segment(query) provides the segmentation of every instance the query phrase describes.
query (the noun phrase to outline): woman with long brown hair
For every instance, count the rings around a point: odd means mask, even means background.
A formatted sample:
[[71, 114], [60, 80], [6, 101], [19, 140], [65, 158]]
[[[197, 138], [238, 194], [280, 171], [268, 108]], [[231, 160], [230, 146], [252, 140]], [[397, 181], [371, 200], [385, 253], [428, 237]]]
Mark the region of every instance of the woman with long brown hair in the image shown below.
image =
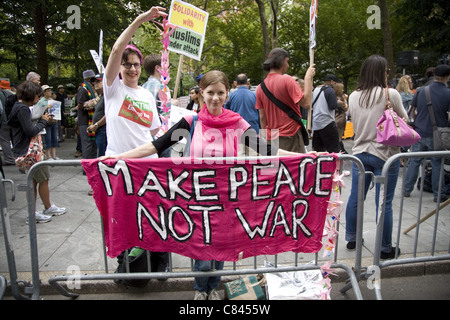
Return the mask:
[[[388, 92], [391, 104], [395, 112], [402, 118], [406, 118], [407, 114], [403, 107], [400, 95], [395, 89], [387, 89], [388, 64], [384, 57], [377, 55], [372, 55], [365, 60], [361, 68], [357, 89], [349, 96], [349, 108], [354, 128], [355, 135], [353, 149], [353, 155], [361, 160], [366, 171], [371, 171], [376, 175], [380, 175], [386, 160], [392, 156], [400, 152], [400, 147], [389, 146], [377, 143], [377, 122], [384, 113], [387, 99], [386, 92]], [[392, 246], [392, 235], [393, 221], [392, 202], [398, 177], [400, 162], [396, 161], [389, 169], [388, 176], [385, 214], [381, 253], [381, 259], [394, 258], [396, 249]], [[358, 180], [358, 167], [353, 162], [352, 177], [352, 187], [346, 210], [346, 232], [347, 250], [355, 250], [356, 236]], [[376, 208], [376, 217], [378, 214], [380, 191], [380, 185], [377, 183], [375, 196]], [[371, 175], [365, 175], [365, 185], [364, 196], [368, 191], [371, 180]]]

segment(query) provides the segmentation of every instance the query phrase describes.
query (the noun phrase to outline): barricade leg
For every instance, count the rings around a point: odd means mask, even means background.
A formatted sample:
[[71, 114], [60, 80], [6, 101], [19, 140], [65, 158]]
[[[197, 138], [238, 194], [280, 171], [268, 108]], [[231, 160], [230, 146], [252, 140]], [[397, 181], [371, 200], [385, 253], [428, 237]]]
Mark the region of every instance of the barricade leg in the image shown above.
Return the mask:
[[[423, 201], [423, 192], [424, 180], [422, 178], [420, 196], [418, 199], [417, 218], [417, 222], [402, 233], [406, 234], [416, 227], [414, 238], [412, 257], [399, 258], [400, 237], [403, 217], [403, 199], [405, 187], [405, 178], [401, 188], [402, 198], [400, 202], [400, 209], [397, 233], [397, 245], [394, 258], [382, 261], [380, 256], [381, 252], [383, 233], [383, 226], [385, 217], [386, 205], [386, 188], [384, 188], [384, 195], [376, 231], [376, 236], [373, 261], [373, 265], [379, 267], [380, 271], [385, 267], [397, 265], [402, 265], [418, 263], [424, 263], [437, 261], [450, 260], [450, 243], [446, 254], [436, 254], [436, 244], [438, 228], [438, 221], [440, 210], [446, 206], [449, 202], [439, 203], [440, 195], [443, 189], [444, 159], [450, 157], [450, 151], [430, 151], [426, 152], [415, 152], [398, 154], [388, 159], [383, 167], [382, 174], [378, 181], [386, 186], [388, 179], [388, 172], [391, 166], [396, 161], [400, 158], [420, 158], [422, 161], [429, 158], [440, 158], [441, 160], [438, 194], [438, 201], [435, 209], [430, 212], [426, 217], [421, 218], [422, 205]], [[418, 257], [419, 231], [420, 224], [433, 215], [435, 215], [435, 219], [433, 227], [430, 253], [428, 257], [424, 251]], [[382, 300], [381, 286], [375, 287], [375, 294], [377, 299]], [[423, 162], [422, 167], [422, 172], [425, 164]]]
[[6, 290], [6, 284], [7, 286], [6, 278], [2, 275], [0, 275], [0, 300], [2, 300]]
[[[355, 285], [358, 286], [358, 282], [361, 278], [362, 251], [362, 236], [363, 230], [364, 208], [365, 173], [364, 165], [362, 163], [359, 159], [353, 156], [345, 155], [340, 155], [338, 160], [351, 160], [358, 168], [358, 179], [357, 210], [356, 240], [355, 267], [355, 277], [356, 281], [349, 278], [350, 282], [339, 291], [343, 294], [353, 287], [356, 293], [356, 289]], [[359, 292], [359, 286], [358, 289]]]
[[[7, 205], [5, 183], [10, 183], [12, 191], [12, 202], [15, 198], [15, 190], [14, 181], [7, 179], [3, 179], [3, 176], [1, 176], [0, 187], [0, 205], [2, 220], [3, 231], [5, 243], [6, 257], [7, 259], [10, 278], [11, 291], [15, 299], [23, 300], [30, 299], [25, 295], [20, 292], [19, 286], [19, 282], [23, 282], [25, 285], [25, 291], [28, 285], [25, 281], [19, 281], [17, 278], [17, 271], [16, 267], [14, 251], [12, 243], [12, 237], [10, 224], [9, 217], [7, 210]], [[6, 288], [6, 280], [4, 284]]]

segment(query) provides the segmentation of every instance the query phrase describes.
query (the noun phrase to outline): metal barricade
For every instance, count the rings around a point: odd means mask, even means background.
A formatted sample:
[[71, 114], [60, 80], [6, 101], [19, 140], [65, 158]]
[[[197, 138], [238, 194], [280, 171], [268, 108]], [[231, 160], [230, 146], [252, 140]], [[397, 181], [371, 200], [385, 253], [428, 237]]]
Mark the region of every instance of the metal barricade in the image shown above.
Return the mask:
[[[422, 178], [420, 184], [420, 197], [415, 199], [418, 201], [416, 222], [402, 232], [406, 235], [410, 231], [415, 228], [415, 232], [413, 244], [412, 253], [406, 254], [406, 257], [399, 258], [399, 251], [401, 237], [402, 223], [405, 217], [404, 212], [404, 197], [406, 170], [406, 165], [399, 171], [399, 177], [403, 175], [401, 190], [400, 206], [396, 236], [396, 250], [394, 259], [385, 260], [381, 260], [380, 256], [382, 244], [383, 229], [385, 214], [386, 202], [385, 202], [387, 190], [384, 187], [383, 201], [381, 206], [381, 210], [377, 224], [375, 246], [374, 250], [373, 265], [381, 269], [390, 266], [430, 262], [446, 260], [450, 260], [450, 241], [446, 250], [439, 250], [442, 252], [437, 252], [436, 247], [439, 214], [444, 207], [450, 204], [450, 199], [440, 203], [436, 203], [435, 209], [422, 218], [423, 203], [424, 197], [424, 171], [427, 159], [435, 157], [441, 159], [440, 176], [440, 180], [438, 193], [441, 194], [443, 187], [444, 168], [445, 158], [450, 158], [450, 151], [431, 151], [427, 152], [419, 152], [401, 153], [394, 156], [387, 160], [383, 168], [381, 176], [377, 177], [376, 182], [387, 186], [388, 172], [391, 166], [397, 161], [401, 159], [407, 160], [415, 158], [421, 158], [422, 162], [420, 170]], [[428, 255], [423, 253], [418, 254], [419, 235], [420, 224], [435, 214], [431, 243], [431, 248]], [[375, 295], [378, 300], [382, 300], [381, 289], [381, 284], [375, 287]], [[445, 212], [448, 214], [450, 212], [447, 208]], [[412, 206], [409, 208], [416, 208]]]
[[[3, 175], [0, 172], [0, 207], [2, 219], [3, 232], [5, 244], [6, 257], [10, 276], [10, 280], [11, 292], [15, 299], [24, 300], [29, 299], [27, 295], [31, 292], [28, 281], [18, 280], [17, 270], [16, 267], [14, 250], [12, 242], [11, 226], [7, 209], [7, 200], [5, 184], [8, 183], [11, 185], [11, 200], [14, 201], [15, 197], [15, 186], [13, 181], [9, 179], [4, 179]], [[0, 299], [2, 298], [6, 290], [7, 280], [2, 274], [0, 277]], [[24, 285], [25, 294], [21, 294], [19, 283], [23, 283]]]
[[[207, 272], [199, 271], [193, 271], [193, 265], [191, 262], [191, 271], [173, 271], [171, 260], [169, 262], [169, 272], [109, 273], [106, 258], [106, 252], [103, 239], [103, 250], [105, 262], [105, 273], [99, 273], [83, 274], [77, 275], [77, 281], [137, 279], [178, 278], [240, 275], [279, 272], [315, 270], [319, 270], [319, 260], [317, 252], [315, 255], [314, 263], [298, 265], [298, 254], [295, 254], [295, 260], [293, 265], [285, 266], [279, 266], [277, 263], [277, 256], [275, 256], [275, 267], [258, 267], [255, 256], [253, 268], [238, 268], [234, 262], [232, 268]], [[49, 162], [41, 162], [36, 164], [29, 170], [27, 178], [27, 195], [29, 227], [32, 268], [32, 299], [39, 299], [40, 293], [40, 285], [37, 236], [34, 212], [35, 212], [33, 188], [33, 177], [35, 172], [42, 166], [49, 166], [53, 167], [66, 166], [81, 166], [81, 160], [57, 160]], [[343, 269], [348, 276], [348, 285], [340, 291], [343, 293], [352, 288], [356, 298], [359, 300], [363, 299], [358, 283], [361, 277], [362, 243], [362, 228], [364, 205], [364, 195], [362, 191], [365, 188], [359, 188], [358, 199], [358, 210], [357, 236], [354, 266], [349, 266], [338, 261], [337, 244], [334, 258], [334, 262], [331, 267], [334, 269]], [[78, 294], [69, 291], [59, 283], [73, 279], [73, 275], [57, 275], [49, 278], [49, 284], [64, 296], [76, 298]], [[359, 159], [350, 155], [339, 155], [339, 160], [344, 161], [352, 161], [359, 167], [359, 180], [360, 186], [364, 186], [364, 168]]]
[[2, 300], [6, 291], [6, 284], [7, 286], [6, 278], [2, 275], [0, 275], [0, 300]]

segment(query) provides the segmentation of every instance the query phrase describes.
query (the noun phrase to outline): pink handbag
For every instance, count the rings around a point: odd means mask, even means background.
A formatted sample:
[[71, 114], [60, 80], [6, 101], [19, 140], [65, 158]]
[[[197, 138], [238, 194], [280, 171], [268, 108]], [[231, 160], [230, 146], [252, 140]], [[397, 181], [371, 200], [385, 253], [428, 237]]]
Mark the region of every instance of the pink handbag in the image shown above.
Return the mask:
[[404, 147], [410, 146], [418, 142], [421, 138], [419, 134], [396, 114], [392, 107], [389, 99], [388, 88], [386, 88], [386, 107], [384, 113], [377, 123], [377, 142], [384, 145]]

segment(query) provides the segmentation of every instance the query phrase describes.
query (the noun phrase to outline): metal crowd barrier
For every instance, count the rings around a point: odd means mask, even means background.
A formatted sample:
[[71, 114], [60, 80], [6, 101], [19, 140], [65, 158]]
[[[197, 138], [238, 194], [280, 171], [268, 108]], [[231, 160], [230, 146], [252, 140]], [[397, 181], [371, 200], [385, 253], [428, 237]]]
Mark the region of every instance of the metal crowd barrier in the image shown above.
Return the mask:
[[[232, 269], [216, 270], [207, 272], [199, 271], [193, 271], [193, 264], [191, 259], [191, 271], [173, 271], [171, 259], [169, 262], [169, 272], [150, 272], [128, 273], [109, 273], [106, 258], [106, 251], [103, 239], [103, 248], [105, 263], [105, 273], [101, 273], [83, 274], [77, 275], [77, 280], [81, 281], [85, 280], [89, 281], [96, 280], [119, 280], [169, 278], [201, 277], [239, 275], [279, 272], [318, 270], [320, 266], [317, 252], [313, 264], [298, 264], [298, 254], [295, 254], [295, 260], [293, 265], [285, 266], [279, 266], [277, 263], [277, 256], [275, 256], [275, 267], [258, 267], [255, 256], [253, 268], [237, 268], [234, 262]], [[27, 288], [26, 292], [31, 295], [30, 299], [37, 300], [40, 296], [40, 290], [41, 282], [39, 274], [39, 264], [37, 236], [35, 217], [33, 178], [36, 171], [42, 166], [49, 166], [53, 167], [66, 166], [81, 166], [81, 160], [57, 160], [49, 162], [40, 162], [31, 167], [27, 176], [27, 196], [32, 274], [32, 284], [27, 284]], [[357, 236], [354, 266], [349, 266], [338, 261], [337, 243], [332, 268], [344, 270], [348, 276], [347, 285], [340, 291], [343, 293], [352, 288], [357, 300], [363, 299], [358, 283], [361, 280], [362, 272], [361, 262], [362, 258], [362, 229], [363, 223], [364, 201], [363, 187], [360, 187], [358, 195], [357, 224]], [[76, 293], [70, 292], [59, 283], [73, 279], [73, 275], [57, 275], [49, 278], [49, 284], [53, 287], [61, 294], [65, 296], [74, 298], [79, 295]], [[359, 159], [350, 155], [339, 155], [342, 170], [344, 161], [350, 161], [355, 163], [359, 169], [359, 185], [364, 187], [364, 168]]]
[[[444, 172], [445, 158], [450, 159], [450, 151], [432, 151], [427, 152], [411, 152], [398, 154], [388, 159], [385, 164], [382, 171], [382, 175], [376, 178], [376, 182], [387, 186], [388, 172], [391, 166], [399, 159], [409, 160], [413, 158], [418, 158], [422, 159], [419, 177], [422, 177], [420, 184], [420, 196], [418, 199], [419, 203], [417, 209], [417, 222], [402, 232], [406, 234], [415, 228], [414, 240], [412, 257], [399, 257], [398, 249], [401, 245], [401, 234], [403, 218], [405, 180], [407, 165], [400, 169], [397, 187], [402, 175], [401, 196], [397, 230], [396, 231], [396, 247], [395, 258], [381, 261], [380, 257], [382, 242], [382, 238], [386, 204], [385, 202], [387, 190], [383, 188], [384, 192], [379, 219], [377, 223], [376, 236], [373, 261], [373, 265], [379, 267], [380, 269], [391, 266], [430, 262], [446, 260], [450, 260], [450, 240], [446, 252], [436, 252], [436, 245], [438, 226], [438, 221], [441, 210], [450, 204], [450, 199], [441, 202], [437, 202], [434, 210], [433, 210], [424, 217], [422, 217], [422, 203], [424, 192], [424, 181], [426, 160], [433, 157], [441, 158], [440, 177], [444, 177]], [[435, 220], [432, 234], [431, 247], [429, 255], [418, 255], [417, 251], [419, 242], [419, 234], [420, 224], [434, 215]], [[378, 286], [374, 286], [376, 298], [382, 300], [381, 287], [381, 283]], [[438, 193], [441, 194], [445, 179], [440, 179]], [[446, 209], [445, 213], [449, 214], [450, 210]], [[394, 236], [395, 228], [393, 231], [393, 244], [394, 242]]]
[[[5, 185], [8, 182], [11, 186], [11, 200], [14, 201], [15, 197], [15, 189], [14, 182], [9, 179], [4, 179], [3, 174], [0, 173], [0, 206], [4, 238], [5, 242], [6, 260], [7, 260], [10, 277], [11, 291], [14, 298], [19, 300], [28, 299], [27, 294], [33, 293], [29, 289], [27, 281], [18, 280], [18, 278], [15, 260], [14, 249], [12, 242], [11, 228], [7, 208], [7, 195]], [[6, 291], [7, 282], [4, 276], [0, 274], [0, 301], [2, 298]], [[22, 294], [19, 287], [19, 283], [23, 283], [25, 286], [25, 294]]]

